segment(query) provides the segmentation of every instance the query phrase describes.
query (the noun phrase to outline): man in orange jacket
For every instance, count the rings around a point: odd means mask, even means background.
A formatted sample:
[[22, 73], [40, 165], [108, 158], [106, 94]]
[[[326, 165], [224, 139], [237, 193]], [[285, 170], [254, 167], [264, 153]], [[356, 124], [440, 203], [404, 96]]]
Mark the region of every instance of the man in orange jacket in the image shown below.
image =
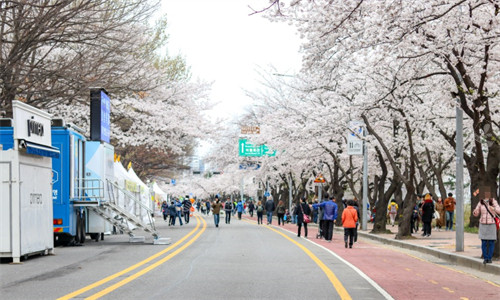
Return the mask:
[[357, 220], [358, 222], [358, 217], [356, 209], [352, 206], [354, 205], [353, 200], [348, 200], [347, 202], [347, 206], [344, 210], [342, 214], [342, 224], [344, 228], [344, 234], [345, 248], [347, 248], [348, 246], [348, 239], [349, 237], [349, 248], [352, 248], [356, 225]]

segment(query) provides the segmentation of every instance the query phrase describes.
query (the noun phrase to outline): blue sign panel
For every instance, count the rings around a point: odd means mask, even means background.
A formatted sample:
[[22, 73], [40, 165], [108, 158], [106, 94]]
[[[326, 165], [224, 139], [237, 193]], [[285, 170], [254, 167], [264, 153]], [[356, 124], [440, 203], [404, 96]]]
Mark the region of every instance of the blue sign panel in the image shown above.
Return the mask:
[[101, 140], [106, 142], [109, 143], [110, 141], [110, 100], [107, 94], [102, 91], [101, 92]]
[[94, 88], [90, 90], [90, 97], [91, 101], [90, 110], [91, 115], [90, 124], [90, 139], [93, 141], [102, 141], [108, 143], [110, 142], [110, 99], [105, 89], [101, 88]]

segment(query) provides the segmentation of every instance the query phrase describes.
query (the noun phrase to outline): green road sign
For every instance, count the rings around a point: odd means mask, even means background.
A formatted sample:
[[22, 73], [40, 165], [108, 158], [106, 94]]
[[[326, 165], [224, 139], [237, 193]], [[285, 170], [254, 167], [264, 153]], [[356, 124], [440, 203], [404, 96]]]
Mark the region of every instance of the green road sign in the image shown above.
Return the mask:
[[256, 146], [250, 143], [245, 139], [240, 139], [239, 142], [239, 156], [252, 157], [260, 157], [266, 155], [270, 157], [272, 157], [276, 155], [276, 151], [271, 152], [273, 153], [267, 153], [269, 152], [269, 148], [265, 145]]

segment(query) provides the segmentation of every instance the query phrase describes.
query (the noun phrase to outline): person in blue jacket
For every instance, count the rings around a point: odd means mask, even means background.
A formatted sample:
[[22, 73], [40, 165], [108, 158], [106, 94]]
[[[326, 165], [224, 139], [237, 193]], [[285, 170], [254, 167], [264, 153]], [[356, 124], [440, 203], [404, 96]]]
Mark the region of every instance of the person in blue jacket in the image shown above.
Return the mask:
[[322, 231], [326, 241], [331, 242], [333, 233], [333, 229], [334, 221], [336, 220], [338, 211], [338, 207], [335, 201], [334, 196], [331, 196], [329, 200], [322, 202], [318, 204], [313, 204], [313, 208], [321, 207], [323, 211], [323, 227]]
[[181, 216], [182, 212], [182, 208], [183, 206], [182, 202], [177, 199], [176, 198], [175, 205], [177, 216], [179, 218], [180, 226], [184, 225], [183, 224]]
[[238, 215], [238, 219], [241, 220], [242, 216], [242, 211], [243, 213], [244, 207], [243, 202], [240, 200], [239, 200], [236, 207]]

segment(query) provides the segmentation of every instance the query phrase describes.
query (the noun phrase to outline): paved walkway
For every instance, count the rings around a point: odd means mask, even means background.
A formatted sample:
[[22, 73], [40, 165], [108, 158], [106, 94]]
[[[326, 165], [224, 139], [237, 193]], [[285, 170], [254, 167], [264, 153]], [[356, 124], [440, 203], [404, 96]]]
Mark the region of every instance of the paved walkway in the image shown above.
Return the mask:
[[[423, 237], [421, 227], [419, 232], [413, 234], [414, 239], [400, 240], [394, 239], [399, 227], [389, 225], [385, 228], [391, 231], [391, 233], [385, 234], [370, 234], [373, 227], [373, 223], [367, 223], [367, 231], [358, 230], [358, 233], [361, 238], [366, 238], [379, 241], [383, 243], [421, 252], [435, 256], [454, 264], [472, 268], [477, 270], [494, 274], [500, 275], [500, 260], [494, 260], [492, 264], [484, 265], [481, 256], [481, 241], [476, 234], [468, 233], [464, 233], [464, 252], [456, 252], [456, 231], [435, 230], [433, 229], [430, 237]], [[314, 238], [317, 231], [317, 224], [311, 223], [307, 226], [311, 228], [314, 235], [309, 234], [309, 238]], [[291, 224], [287, 224], [288, 229], [292, 231], [296, 231], [296, 225]], [[273, 217], [273, 225], [277, 225], [277, 218]], [[343, 232], [343, 228], [336, 227], [335, 229]], [[266, 222], [266, 217], [264, 214], [264, 225]], [[248, 213], [243, 216], [249, 218]], [[253, 219], [256, 220], [255, 214]], [[293, 225], [293, 227], [288, 226]]]
[[[464, 232], [464, 252], [456, 252], [456, 231], [449, 231], [432, 229], [431, 237], [425, 237], [421, 236], [422, 230], [411, 235], [415, 238], [413, 239], [408, 239], [403, 241], [405, 242], [420, 246], [423, 246], [447, 252], [451, 254], [466, 256], [471, 258], [475, 258], [482, 261], [481, 256], [481, 241], [478, 237], [478, 234]], [[398, 229], [397, 225], [393, 227], [389, 225], [385, 228], [393, 232], [389, 234], [377, 234], [376, 236], [387, 239], [394, 239]], [[368, 236], [373, 234], [368, 233], [373, 229], [373, 224], [368, 222], [367, 226], [368, 230], [366, 232]], [[492, 262], [496, 265], [500, 265], [500, 261], [496, 261]]]

